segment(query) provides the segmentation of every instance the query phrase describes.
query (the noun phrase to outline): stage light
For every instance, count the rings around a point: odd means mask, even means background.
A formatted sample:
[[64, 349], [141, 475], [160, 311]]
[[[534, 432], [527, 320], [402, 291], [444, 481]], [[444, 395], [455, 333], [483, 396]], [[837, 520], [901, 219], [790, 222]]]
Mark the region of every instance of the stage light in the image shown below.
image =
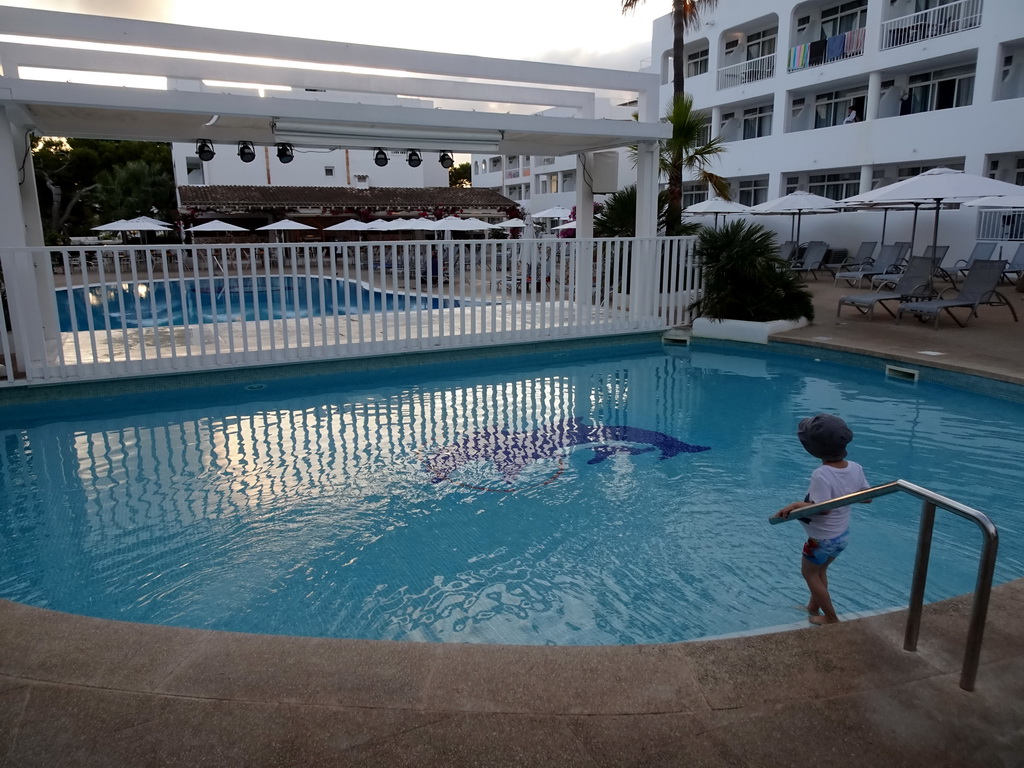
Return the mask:
[[249, 141], [240, 141], [238, 144], [238, 155], [243, 163], [249, 163], [255, 160], [256, 154], [253, 143]]
[[277, 157], [281, 163], [286, 164], [292, 162], [294, 155], [293, 147], [289, 144], [285, 143], [280, 143], [276, 145], [277, 153]]
[[450, 169], [454, 165], [454, 161], [453, 157], [451, 153], [447, 151], [442, 151], [439, 155], [439, 162], [444, 169]]
[[374, 160], [375, 164], [379, 167], [384, 167], [388, 164], [389, 160], [387, 153], [381, 148], [377, 148], [374, 156]]
[[412, 149], [408, 151], [407, 160], [409, 167], [416, 168], [420, 166], [422, 162], [422, 158], [420, 154], [417, 150]]
[[200, 160], [204, 162], [207, 162], [213, 159], [215, 155], [215, 151], [211, 142], [204, 139], [199, 139], [196, 144], [196, 152]]

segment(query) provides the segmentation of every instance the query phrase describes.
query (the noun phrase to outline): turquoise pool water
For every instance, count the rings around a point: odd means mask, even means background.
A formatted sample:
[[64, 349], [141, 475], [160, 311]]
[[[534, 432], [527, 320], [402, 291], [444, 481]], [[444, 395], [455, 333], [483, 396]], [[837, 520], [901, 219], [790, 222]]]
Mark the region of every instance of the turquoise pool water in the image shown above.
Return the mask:
[[[947, 387], [886, 379], [881, 372], [768, 353], [643, 345], [286, 379], [0, 410], [0, 597], [43, 607], [112, 619], [274, 634], [455, 642], [585, 645], [678, 641], [798, 622], [806, 593], [799, 574], [800, 524], [767, 525], [768, 514], [803, 495], [814, 463], [793, 436], [798, 419], [822, 411], [843, 415], [857, 434], [850, 450], [874, 484], [904, 478], [982, 510], [1000, 527], [997, 581], [1024, 577], [1022, 434], [1024, 406]], [[892, 495], [855, 509], [851, 545], [830, 572], [833, 595], [840, 614], [906, 605], [915, 546], [919, 502]], [[981, 536], [970, 522], [939, 513], [926, 599], [936, 600], [973, 590]]]
[[244, 321], [331, 315], [348, 315], [381, 310], [458, 306], [457, 301], [425, 296], [371, 290], [366, 284], [351, 280], [317, 277], [303, 278], [284, 275], [249, 277], [199, 277], [181, 283], [158, 280], [148, 282], [82, 286], [58, 289], [56, 296], [57, 313], [61, 331], [107, 328], [107, 315], [112, 319], [112, 327], [136, 328], [234, 320]]

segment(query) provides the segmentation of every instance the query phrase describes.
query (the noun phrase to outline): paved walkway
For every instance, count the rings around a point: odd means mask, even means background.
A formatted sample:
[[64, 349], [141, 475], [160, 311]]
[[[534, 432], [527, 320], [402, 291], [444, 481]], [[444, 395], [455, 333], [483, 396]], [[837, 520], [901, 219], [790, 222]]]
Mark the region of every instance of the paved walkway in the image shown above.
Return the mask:
[[[0, 766], [623, 766], [1013, 766], [1024, 766], [1024, 580], [999, 587], [993, 593], [976, 691], [968, 693], [958, 687], [969, 608], [967, 597], [926, 607], [918, 651], [902, 651], [904, 611], [825, 627], [723, 640], [647, 646], [564, 648], [393, 643], [260, 636], [138, 625], [84, 618], [0, 601]], [[872, 352], [1024, 382], [1024, 327], [1002, 320], [1003, 310], [987, 309], [964, 330], [945, 322], [941, 329], [851, 315], [834, 320], [838, 290], [825, 281], [815, 284], [818, 323], [785, 335], [785, 340]], [[1020, 312], [1024, 313], [1024, 295], [1010, 292]]]

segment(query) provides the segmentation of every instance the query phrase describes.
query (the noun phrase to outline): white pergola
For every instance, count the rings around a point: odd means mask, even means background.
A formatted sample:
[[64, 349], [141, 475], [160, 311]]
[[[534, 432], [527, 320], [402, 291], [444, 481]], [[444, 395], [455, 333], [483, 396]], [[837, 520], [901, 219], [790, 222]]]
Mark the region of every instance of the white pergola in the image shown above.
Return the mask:
[[[0, 6], [0, 190], [0, 249], [42, 245], [44, 241], [27, 134], [155, 141], [273, 144], [347, 148], [384, 147], [504, 154], [577, 155], [577, 178], [584, 179], [594, 151], [637, 145], [637, 235], [656, 236], [657, 142], [671, 135], [669, 126], [659, 121], [658, 76], [653, 74], [426, 52]], [[123, 87], [40, 80], [38, 69], [166, 78], [166, 88]], [[53, 299], [27, 303], [18, 287], [20, 273], [30, 285], [29, 267], [6, 251], [3, 258], [12, 312], [36, 313]], [[638, 120], [594, 119], [598, 93], [614, 92], [638, 104]], [[593, 190], [577, 185], [578, 237], [592, 237]], [[493, 104], [518, 105], [528, 115], [493, 110]], [[444, 108], [431, 108], [431, 100], [444, 102]]]

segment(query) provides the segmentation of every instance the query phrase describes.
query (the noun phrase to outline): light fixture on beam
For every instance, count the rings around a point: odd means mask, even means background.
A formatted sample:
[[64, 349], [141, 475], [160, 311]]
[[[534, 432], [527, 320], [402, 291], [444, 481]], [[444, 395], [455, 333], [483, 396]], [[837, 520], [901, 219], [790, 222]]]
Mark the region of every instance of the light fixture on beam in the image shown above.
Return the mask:
[[276, 146], [276, 152], [278, 160], [283, 164], [291, 163], [294, 158], [294, 151], [292, 145], [285, 143], [278, 143]]
[[439, 162], [442, 167], [447, 170], [451, 168], [454, 164], [454, 160], [451, 152], [447, 151], [442, 151], [439, 155]]
[[418, 147], [419, 151], [465, 151], [498, 152], [504, 135], [501, 130], [478, 130], [406, 127], [402, 126], [375, 127], [371, 126], [341, 126], [326, 124], [304, 123], [280, 121], [272, 125], [276, 140], [300, 146], [351, 148], [407, 147], [411, 145]]
[[422, 164], [422, 157], [418, 150], [410, 149], [407, 155], [407, 162], [410, 167], [417, 168]]
[[374, 154], [374, 163], [379, 167], [384, 167], [388, 164], [389, 160], [387, 153], [381, 148], [377, 148]]
[[204, 162], [207, 162], [213, 159], [216, 154], [212, 143], [205, 139], [199, 139], [196, 144], [196, 153], [200, 160]]
[[254, 146], [251, 141], [240, 141], [238, 144], [238, 156], [243, 163], [250, 163], [255, 160], [256, 154]]

